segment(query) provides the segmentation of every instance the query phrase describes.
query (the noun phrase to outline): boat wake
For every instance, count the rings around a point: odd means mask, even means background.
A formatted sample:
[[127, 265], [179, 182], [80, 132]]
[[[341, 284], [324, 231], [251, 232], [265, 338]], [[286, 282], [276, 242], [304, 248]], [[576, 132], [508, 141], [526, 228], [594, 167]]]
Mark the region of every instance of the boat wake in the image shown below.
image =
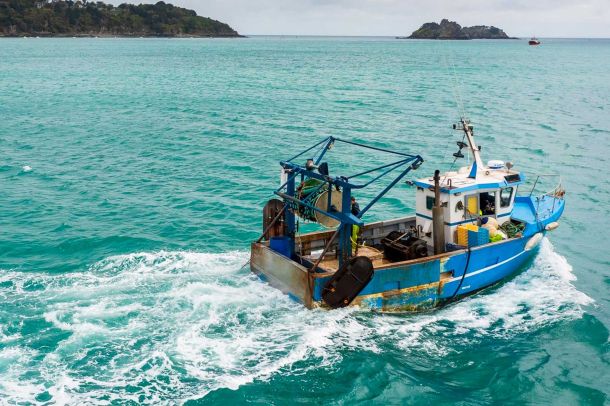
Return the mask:
[[0, 396], [10, 402], [108, 403], [114, 400], [154, 403], [201, 398], [211, 391], [221, 388], [235, 389], [250, 382], [271, 378], [275, 373], [304, 374], [311, 369], [330, 368], [350, 351], [424, 351], [429, 356], [440, 356], [461, 346], [472, 345], [488, 336], [506, 338], [566, 319], [579, 318], [592, 299], [577, 290], [571, 283], [575, 279], [570, 266], [545, 239], [538, 256], [529, 270], [492, 291], [477, 295], [437, 311], [421, 315], [383, 315], [351, 309], [333, 311], [307, 310], [276, 290], [265, 285], [240, 266], [247, 260], [248, 253], [208, 254], [181, 252], [140, 253], [109, 258], [94, 265], [87, 272], [63, 274], [3, 272], [0, 277], [0, 299], [6, 304], [0, 314]]

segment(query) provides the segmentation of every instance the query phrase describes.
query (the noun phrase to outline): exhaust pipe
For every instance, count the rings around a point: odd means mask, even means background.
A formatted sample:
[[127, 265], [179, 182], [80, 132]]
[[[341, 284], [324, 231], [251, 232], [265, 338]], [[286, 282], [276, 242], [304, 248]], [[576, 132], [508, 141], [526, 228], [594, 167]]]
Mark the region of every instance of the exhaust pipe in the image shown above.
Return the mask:
[[440, 171], [436, 169], [434, 176], [434, 182], [435, 202], [432, 210], [433, 224], [433, 234], [434, 254], [437, 255], [445, 252], [445, 239], [444, 216], [444, 212], [441, 206], [440, 195]]

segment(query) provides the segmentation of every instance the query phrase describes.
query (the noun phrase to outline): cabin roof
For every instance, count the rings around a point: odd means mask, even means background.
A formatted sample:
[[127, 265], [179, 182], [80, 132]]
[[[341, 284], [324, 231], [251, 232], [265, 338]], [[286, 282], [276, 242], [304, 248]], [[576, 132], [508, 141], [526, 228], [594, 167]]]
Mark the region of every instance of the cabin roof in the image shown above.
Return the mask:
[[[516, 186], [525, 182], [525, 175], [520, 172], [506, 169], [507, 168], [493, 169], [486, 167], [478, 170], [475, 179], [469, 177], [471, 167], [462, 167], [456, 172], [447, 172], [441, 175], [441, 193], [455, 194], [478, 189], [495, 189], [510, 186]], [[434, 181], [433, 177], [417, 179], [414, 183], [419, 187], [426, 188], [434, 187]]]

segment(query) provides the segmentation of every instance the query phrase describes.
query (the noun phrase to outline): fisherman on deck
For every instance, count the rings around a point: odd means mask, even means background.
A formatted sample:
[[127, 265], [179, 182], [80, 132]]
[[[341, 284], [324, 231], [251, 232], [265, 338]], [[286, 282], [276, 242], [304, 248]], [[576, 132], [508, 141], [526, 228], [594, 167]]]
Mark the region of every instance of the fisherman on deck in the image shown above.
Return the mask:
[[359, 205], [356, 200], [352, 195], [351, 200], [351, 213], [355, 216], [357, 217], [358, 216], [360, 212], [360, 208]]

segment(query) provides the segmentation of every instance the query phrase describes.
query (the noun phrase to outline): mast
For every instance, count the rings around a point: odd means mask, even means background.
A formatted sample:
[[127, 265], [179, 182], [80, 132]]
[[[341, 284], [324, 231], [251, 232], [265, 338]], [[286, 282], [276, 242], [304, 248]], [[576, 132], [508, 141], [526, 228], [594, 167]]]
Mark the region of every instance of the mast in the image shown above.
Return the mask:
[[484, 168], [484, 165], [480, 155], [480, 147], [476, 145], [474, 138], [473, 130], [473, 126], [468, 119], [462, 118], [460, 121], [461, 125], [468, 143], [476, 165], [479, 168]]

